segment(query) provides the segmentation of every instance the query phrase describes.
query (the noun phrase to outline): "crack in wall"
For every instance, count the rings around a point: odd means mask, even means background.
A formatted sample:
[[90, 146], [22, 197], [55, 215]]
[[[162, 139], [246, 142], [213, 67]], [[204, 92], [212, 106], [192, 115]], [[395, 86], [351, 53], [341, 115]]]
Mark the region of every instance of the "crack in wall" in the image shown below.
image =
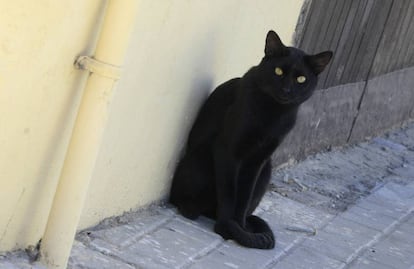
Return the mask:
[[7, 233], [9, 226], [13, 219], [15, 215], [16, 211], [17, 208], [25, 192], [26, 188], [23, 188], [19, 197], [13, 210], [12, 214], [9, 219], [6, 225], [1, 237], [0, 238], [0, 244], [4, 239], [4, 238]]

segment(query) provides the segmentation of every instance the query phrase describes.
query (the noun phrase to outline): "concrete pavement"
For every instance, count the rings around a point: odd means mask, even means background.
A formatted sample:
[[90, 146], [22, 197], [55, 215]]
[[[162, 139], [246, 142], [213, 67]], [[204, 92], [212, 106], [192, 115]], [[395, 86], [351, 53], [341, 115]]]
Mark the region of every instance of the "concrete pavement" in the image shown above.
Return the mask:
[[[176, 210], [168, 205], [155, 205], [137, 212], [127, 213], [120, 217], [105, 220], [99, 225], [78, 234], [70, 257], [69, 268], [201, 268], [205, 269], [238, 268], [278, 268], [282, 269], [339, 268], [377, 268], [414, 269], [414, 123], [405, 127], [358, 145], [318, 154], [290, 167], [274, 171], [271, 186], [256, 213], [268, 221], [275, 234], [277, 242], [274, 250], [260, 250], [243, 248], [231, 241], [225, 241], [212, 232], [213, 222], [205, 217], [193, 222], [177, 215]], [[0, 254], [0, 268], [43, 268], [36, 263], [30, 264], [24, 252]]]

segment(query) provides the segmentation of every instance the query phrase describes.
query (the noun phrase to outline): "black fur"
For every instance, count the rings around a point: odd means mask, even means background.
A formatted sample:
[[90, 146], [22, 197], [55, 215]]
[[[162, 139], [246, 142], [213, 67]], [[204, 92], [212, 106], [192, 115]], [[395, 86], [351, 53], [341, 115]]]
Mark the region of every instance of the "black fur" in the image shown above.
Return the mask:
[[[265, 221], [252, 214], [263, 197], [270, 179], [271, 168], [270, 157], [285, 136], [294, 126], [299, 105], [311, 96], [317, 82], [317, 76], [329, 62], [333, 53], [328, 51], [315, 55], [308, 55], [296, 48], [284, 46], [275, 32], [270, 31], [266, 37], [265, 55], [260, 64], [250, 69], [243, 77], [230, 80], [217, 87], [202, 107], [189, 135], [185, 154], [179, 163], [174, 176], [170, 196], [170, 200], [186, 218], [195, 219], [202, 214], [216, 220], [215, 231], [226, 239], [233, 239], [246, 247], [266, 249], [273, 248], [275, 244], [274, 235]], [[298, 76], [305, 76], [306, 82], [298, 83]], [[283, 75], [274, 73], [276, 66], [283, 71]]]

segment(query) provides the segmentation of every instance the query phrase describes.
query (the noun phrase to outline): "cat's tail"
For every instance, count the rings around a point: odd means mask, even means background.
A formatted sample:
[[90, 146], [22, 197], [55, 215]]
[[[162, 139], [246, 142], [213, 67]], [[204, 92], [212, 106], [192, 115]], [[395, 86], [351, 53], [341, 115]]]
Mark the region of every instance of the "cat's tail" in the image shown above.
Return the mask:
[[242, 228], [238, 223], [232, 220], [229, 220], [223, 223], [216, 223], [215, 231], [221, 235], [226, 239], [233, 239], [241, 245], [251, 248], [264, 249], [273, 249], [275, 245], [275, 239], [272, 231], [266, 222], [257, 216], [252, 215], [246, 218], [246, 226], [247, 230]]

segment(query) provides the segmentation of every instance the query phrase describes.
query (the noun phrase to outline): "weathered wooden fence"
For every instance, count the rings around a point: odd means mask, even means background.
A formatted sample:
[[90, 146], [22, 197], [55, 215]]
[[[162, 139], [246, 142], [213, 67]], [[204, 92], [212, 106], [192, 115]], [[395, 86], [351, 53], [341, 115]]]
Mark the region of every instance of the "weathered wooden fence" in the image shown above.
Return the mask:
[[302, 106], [297, 125], [273, 158], [275, 165], [285, 162], [290, 158], [300, 159], [310, 153], [329, 147], [360, 141], [367, 137], [377, 134], [387, 129], [401, 124], [414, 116], [414, 0], [313, 0], [306, 2], [297, 29], [295, 40], [297, 46], [310, 53], [314, 53], [329, 49], [334, 51], [334, 58], [325, 72], [321, 75], [316, 94]]

